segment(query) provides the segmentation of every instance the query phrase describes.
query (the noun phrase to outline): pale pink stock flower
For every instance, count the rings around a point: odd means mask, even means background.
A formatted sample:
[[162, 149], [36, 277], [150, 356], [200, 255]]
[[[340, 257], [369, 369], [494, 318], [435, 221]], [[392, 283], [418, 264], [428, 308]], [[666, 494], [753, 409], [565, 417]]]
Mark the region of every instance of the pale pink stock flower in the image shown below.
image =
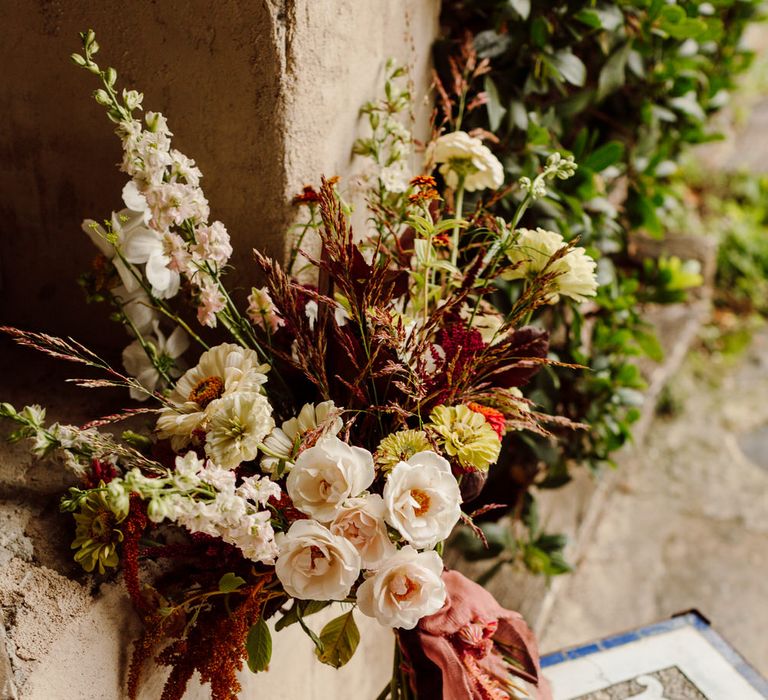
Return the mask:
[[215, 263], [219, 266], [225, 265], [233, 253], [233, 249], [230, 242], [230, 237], [223, 223], [219, 221], [216, 221], [208, 226], [200, 226], [196, 228], [195, 233], [196, 244], [192, 246], [191, 250], [203, 260]]
[[199, 188], [176, 182], [150, 186], [144, 193], [147, 203], [152, 214], [150, 224], [154, 229], [163, 232], [173, 225], [179, 226], [187, 220], [192, 220], [196, 222], [206, 222], [209, 215], [209, 207], [207, 201]]
[[277, 311], [267, 288], [264, 287], [260, 289], [253, 288], [251, 294], [247, 297], [248, 305], [247, 314], [254, 324], [273, 333], [279, 328], [284, 325], [284, 320]]
[[194, 270], [191, 269], [192, 256], [188, 249], [187, 244], [181, 236], [172, 232], [166, 232], [163, 238], [165, 249], [165, 253], [168, 257], [170, 261], [168, 265], [169, 269], [182, 274], [193, 276]]
[[216, 314], [224, 309], [226, 303], [224, 298], [216, 283], [208, 279], [201, 284], [198, 304], [197, 317], [199, 322], [203, 325], [211, 327], [215, 327], [217, 323], [217, 319]]
[[202, 174], [200, 170], [196, 166], [195, 161], [174, 148], [169, 152], [172, 160], [171, 167], [171, 177], [175, 180], [180, 176], [189, 185], [197, 187]]

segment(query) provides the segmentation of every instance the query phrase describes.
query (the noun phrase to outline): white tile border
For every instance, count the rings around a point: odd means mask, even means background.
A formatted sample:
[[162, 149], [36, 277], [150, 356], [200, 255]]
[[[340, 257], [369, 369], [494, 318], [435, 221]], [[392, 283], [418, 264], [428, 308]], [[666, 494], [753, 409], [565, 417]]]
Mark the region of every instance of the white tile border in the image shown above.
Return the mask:
[[552, 685], [554, 700], [567, 700], [632, 679], [640, 675], [654, 672], [675, 665], [711, 700], [765, 700], [698, 631], [688, 627], [633, 641], [615, 648], [573, 659], [554, 665], [544, 670], [544, 674]]

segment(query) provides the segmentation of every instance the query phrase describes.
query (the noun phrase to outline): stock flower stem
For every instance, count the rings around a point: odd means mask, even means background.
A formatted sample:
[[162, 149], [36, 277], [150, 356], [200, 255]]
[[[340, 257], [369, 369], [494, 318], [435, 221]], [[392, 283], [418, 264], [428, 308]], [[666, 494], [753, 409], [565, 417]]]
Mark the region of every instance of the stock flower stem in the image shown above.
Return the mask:
[[516, 228], [530, 204], [532, 200], [532, 196], [530, 192], [528, 192], [523, 200], [517, 208], [510, 224], [510, 228], [513, 232], [515, 228]]
[[464, 187], [464, 178], [462, 177], [459, 181], [456, 192], [456, 207], [455, 216], [456, 222], [453, 229], [452, 236], [451, 264], [456, 267], [458, 260], [459, 245], [460, 235], [460, 226], [459, 221], [461, 220], [463, 209]]

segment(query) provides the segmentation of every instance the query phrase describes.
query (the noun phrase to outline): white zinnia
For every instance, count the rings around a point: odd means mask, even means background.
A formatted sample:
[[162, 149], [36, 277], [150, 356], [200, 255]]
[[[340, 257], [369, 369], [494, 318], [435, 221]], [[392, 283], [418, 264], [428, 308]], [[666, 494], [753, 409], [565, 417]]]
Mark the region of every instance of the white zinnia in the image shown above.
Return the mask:
[[[143, 341], [153, 349], [157, 363], [165, 367], [170, 377], [177, 376], [181, 373], [175, 371], [175, 361], [187, 350], [189, 343], [189, 338], [180, 326], [175, 329], [167, 339], [160, 330], [158, 322], [154, 321], [154, 335], [147, 335]], [[141, 385], [151, 394], [163, 383], [156, 365], [149, 357], [140, 341], [136, 340], [123, 350], [122, 357], [123, 364], [128, 374], [136, 378]], [[149, 398], [148, 394], [131, 387], [130, 392], [131, 399], [143, 401]]]
[[548, 296], [547, 303], [557, 303], [560, 294], [571, 298], [578, 302], [582, 302], [597, 294], [596, 263], [580, 246], [573, 247], [559, 259], [549, 264], [553, 255], [566, 246], [566, 242], [560, 234], [540, 228], [534, 229], [519, 229], [514, 245], [506, 251], [508, 258], [516, 267], [504, 273], [505, 279], [532, 279], [542, 272], [556, 275], [552, 282], [553, 293]]
[[396, 551], [394, 545], [390, 540], [384, 518], [385, 508], [382, 497], [377, 494], [369, 494], [363, 497], [348, 499], [339, 509], [330, 527], [331, 532], [337, 535], [342, 536], [352, 543], [360, 554], [363, 568], [368, 569], [377, 568], [382, 562]]
[[237, 392], [212, 403], [209, 424], [206, 430], [206, 454], [215, 462], [226, 469], [236, 468], [240, 463], [255, 459], [262, 441], [275, 425], [272, 416], [272, 408], [265, 396], [255, 392], [241, 393]]
[[486, 189], [498, 189], [504, 182], [504, 173], [502, 164], [480, 140], [462, 131], [457, 131], [440, 136], [433, 145], [433, 156], [436, 163], [443, 163], [439, 169], [447, 185], [453, 189], [458, 187], [461, 175], [464, 175], [464, 190], [471, 191]]
[[360, 556], [352, 543], [342, 537], [335, 535], [315, 520], [300, 520], [295, 522], [286, 533], [279, 533], [276, 537], [279, 552], [275, 567], [276, 574], [288, 594], [296, 599], [325, 601], [332, 600], [345, 600], [360, 572]]
[[375, 618], [383, 625], [405, 629], [413, 629], [423, 617], [436, 613], [444, 604], [446, 597], [446, 589], [442, 579], [443, 563], [441, 557], [433, 551], [419, 553], [412, 547], [406, 546], [384, 562], [376, 573], [365, 580], [360, 586], [357, 592], [358, 607], [364, 614]]
[[313, 447], [307, 449], [299, 455], [286, 481], [286, 488], [296, 508], [302, 512], [321, 522], [329, 522], [334, 519], [340, 505], [348, 498], [357, 496], [367, 488], [373, 481], [375, 474], [372, 454], [364, 449], [348, 445], [336, 437], [327, 437], [322, 439]]
[[293, 466], [292, 456], [302, 437], [307, 433], [321, 426], [325, 428], [325, 435], [336, 436], [344, 425], [340, 416], [333, 417], [336, 410], [334, 401], [325, 401], [315, 405], [308, 403], [303, 406], [299, 415], [284, 422], [280, 428], [275, 428], [264, 442], [266, 456], [261, 461], [262, 470], [273, 475], [289, 471]]
[[168, 398], [171, 405], [161, 409], [157, 425], [160, 438], [171, 438], [175, 450], [190, 441], [193, 431], [206, 425], [210, 414], [216, 408], [212, 404], [223, 397], [239, 392], [259, 392], [262, 385], [267, 381], [266, 372], [270, 366], [260, 363], [256, 352], [231, 343], [224, 343], [203, 353], [197, 365], [182, 376]]
[[415, 453], [408, 461], [398, 463], [390, 472], [383, 492], [387, 522], [399, 532], [409, 543], [418, 548], [431, 548], [448, 536], [460, 517], [461, 496], [458, 483], [447, 460], [431, 451]]

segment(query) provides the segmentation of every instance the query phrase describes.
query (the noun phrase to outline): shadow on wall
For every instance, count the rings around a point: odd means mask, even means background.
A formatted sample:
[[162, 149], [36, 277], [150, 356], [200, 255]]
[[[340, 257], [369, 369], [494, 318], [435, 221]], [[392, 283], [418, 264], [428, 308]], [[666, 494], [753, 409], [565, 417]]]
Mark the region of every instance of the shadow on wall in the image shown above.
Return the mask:
[[[102, 47], [99, 63], [117, 68], [120, 86], [143, 90], [147, 109], [168, 113], [175, 146], [195, 159], [204, 174], [203, 186], [212, 205], [212, 218], [226, 221], [237, 254], [232, 263], [241, 271], [250, 268], [249, 251], [255, 245], [279, 255], [291, 211], [286, 199], [281, 88], [281, 20], [267, 2], [223, 1], [213, 6], [170, 0], [159, 3], [134, 3], [32, 0], [18, 3], [5, 2], [0, 16], [0, 55], [4, 68], [0, 82], [0, 111], [4, 116], [0, 130], [0, 321], [25, 328], [73, 336], [98, 348], [122, 347], [126, 342], [123, 330], [107, 320], [103, 306], [87, 305], [76, 281], [97, 253], [79, 228], [83, 218], [103, 219], [122, 207], [120, 193], [126, 178], [115, 167], [121, 158], [120, 144], [103, 110], [90, 96], [98, 81], [70, 63], [69, 54], [80, 49], [78, 32], [93, 27]], [[259, 222], [251, 220], [255, 202], [271, 204], [258, 207]]]

